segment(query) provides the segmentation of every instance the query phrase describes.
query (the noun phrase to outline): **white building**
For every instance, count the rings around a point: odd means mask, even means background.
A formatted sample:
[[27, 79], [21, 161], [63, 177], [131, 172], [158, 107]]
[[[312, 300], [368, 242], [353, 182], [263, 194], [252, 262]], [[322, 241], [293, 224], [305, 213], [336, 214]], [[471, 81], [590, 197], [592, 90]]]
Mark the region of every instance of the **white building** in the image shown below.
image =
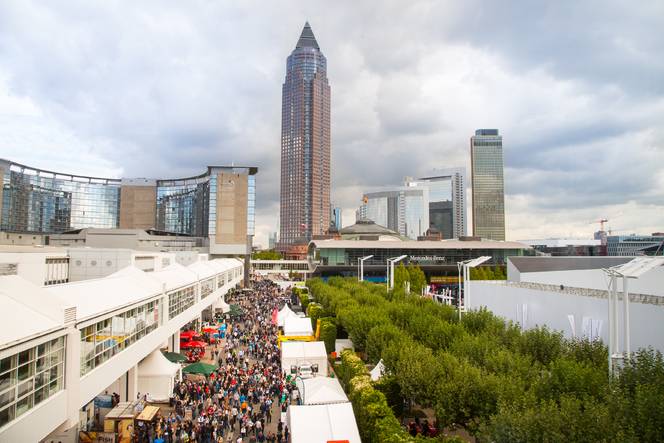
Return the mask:
[[[566, 337], [582, 337], [601, 340], [608, 344], [608, 321], [609, 317], [608, 288], [608, 278], [602, 269], [626, 264], [634, 257], [509, 257], [508, 262], [508, 281], [468, 281], [467, 301], [471, 309], [486, 307], [495, 314], [519, 324], [524, 329], [545, 325], [554, 330], [562, 331]], [[630, 279], [628, 288], [630, 304], [630, 347], [633, 350], [650, 346], [664, 352], [664, 267], [660, 266], [644, 274], [637, 279]], [[624, 323], [623, 310], [617, 316], [617, 329], [623, 330]], [[622, 333], [619, 338], [618, 349], [625, 349], [626, 344]], [[622, 306], [622, 281], [618, 290], [620, 300], [618, 305]]]
[[150, 273], [129, 266], [107, 277], [46, 287], [30, 282], [18, 275], [0, 276], [0, 304], [2, 311], [0, 334], [0, 442], [36, 442], [48, 437], [85, 428], [88, 415], [83, 411], [89, 410], [96, 396], [106, 391], [119, 393], [122, 401], [136, 398], [140, 379], [145, 383], [145, 375], [140, 373], [140, 362], [156, 350], [165, 347], [178, 352], [180, 329], [190, 321], [200, 318], [201, 312], [222, 300], [224, 295], [243, 280], [243, 263], [235, 259], [218, 259], [185, 267], [176, 263]]

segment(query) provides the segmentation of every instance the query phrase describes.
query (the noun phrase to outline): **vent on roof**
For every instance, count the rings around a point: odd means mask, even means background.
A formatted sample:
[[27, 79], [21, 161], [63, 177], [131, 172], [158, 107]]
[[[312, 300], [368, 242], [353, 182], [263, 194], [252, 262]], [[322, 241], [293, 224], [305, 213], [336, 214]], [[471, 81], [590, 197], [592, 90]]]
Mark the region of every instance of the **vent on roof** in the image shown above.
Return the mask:
[[15, 263], [0, 263], [0, 276], [15, 275], [17, 275], [17, 264]]
[[64, 315], [64, 323], [67, 324], [75, 322], [76, 318], [76, 307], [68, 307], [70, 308], [65, 308]]

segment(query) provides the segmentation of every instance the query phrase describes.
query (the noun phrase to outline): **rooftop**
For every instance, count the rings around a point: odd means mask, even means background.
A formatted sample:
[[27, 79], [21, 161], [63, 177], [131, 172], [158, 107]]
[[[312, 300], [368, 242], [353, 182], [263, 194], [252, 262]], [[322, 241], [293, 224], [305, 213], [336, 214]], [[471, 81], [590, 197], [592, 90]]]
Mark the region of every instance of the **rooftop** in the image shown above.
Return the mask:
[[367, 240], [314, 240], [309, 243], [319, 249], [395, 249], [399, 250], [416, 249], [429, 249], [433, 250], [456, 249], [478, 249], [489, 250], [494, 249], [498, 250], [513, 249], [533, 249], [528, 245], [523, 243], [510, 241], [497, 241], [485, 239], [471, 241], [455, 239], [449, 239], [437, 241], [415, 241], [411, 240], [394, 242], [377, 241]]
[[320, 49], [312, 30], [307, 20], [295, 48], [312, 47], [319, 50]]
[[623, 264], [631, 261], [634, 257], [595, 256], [564, 256], [560, 257], [511, 257], [507, 259], [521, 272], [539, 272], [596, 269], [606, 268]]

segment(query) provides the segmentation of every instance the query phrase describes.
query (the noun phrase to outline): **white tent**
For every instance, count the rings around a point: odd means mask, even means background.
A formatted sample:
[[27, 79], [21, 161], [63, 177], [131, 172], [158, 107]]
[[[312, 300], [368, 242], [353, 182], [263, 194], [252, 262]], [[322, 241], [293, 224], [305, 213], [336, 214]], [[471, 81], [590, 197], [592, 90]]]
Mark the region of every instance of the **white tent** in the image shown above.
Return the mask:
[[297, 378], [296, 383], [303, 405], [316, 405], [323, 404], [344, 403], [349, 401], [341, 386], [337, 378], [321, 377], [315, 377], [307, 379]]
[[287, 304], [285, 304], [283, 308], [278, 312], [277, 317], [277, 323], [279, 327], [284, 327], [285, 322], [286, 318], [293, 317], [297, 317], [297, 315], [291, 310]]
[[347, 402], [334, 404], [318, 405], [289, 406], [287, 416], [287, 423], [291, 433], [291, 443], [326, 443], [330, 441], [347, 441], [351, 443], [361, 443], [360, 437], [351, 403]]
[[311, 319], [307, 317], [302, 318], [295, 316], [285, 318], [284, 327], [284, 336], [309, 336], [313, 335], [313, 328], [311, 323]]
[[174, 387], [174, 379], [181, 369], [180, 365], [168, 361], [158, 348], [150, 354], [138, 364], [138, 391], [142, 393], [149, 394], [149, 398], [153, 401], [157, 402], [168, 401]]
[[336, 339], [335, 342], [335, 351], [337, 354], [339, 356], [343, 350], [347, 349], [354, 350], [354, 345], [351, 339]]
[[217, 310], [221, 310], [224, 314], [230, 311], [230, 305], [225, 302], [225, 298], [221, 297], [216, 303], [215, 301], [214, 308]]
[[299, 366], [303, 364], [318, 364], [318, 376], [328, 376], [327, 357], [325, 346], [322, 341], [309, 342], [293, 341], [286, 341], [281, 344], [281, 357], [282, 369], [288, 373], [290, 372], [292, 366]]
[[382, 358], [377, 364], [370, 372], [370, 376], [372, 381], [376, 381], [380, 379], [383, 375], [384, 374], [386, 369], [383, 363], [383, 362]]

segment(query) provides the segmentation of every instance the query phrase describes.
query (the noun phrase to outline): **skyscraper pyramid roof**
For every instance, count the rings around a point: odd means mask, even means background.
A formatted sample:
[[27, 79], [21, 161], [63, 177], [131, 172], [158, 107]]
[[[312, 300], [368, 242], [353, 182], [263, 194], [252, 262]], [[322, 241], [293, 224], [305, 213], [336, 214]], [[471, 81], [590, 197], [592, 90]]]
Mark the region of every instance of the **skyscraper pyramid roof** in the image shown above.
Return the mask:
[[311, 47], [316, 49], [320, 49], [312, 30], [308, 22], [306, 22], [296, 46], [296, 48]]

